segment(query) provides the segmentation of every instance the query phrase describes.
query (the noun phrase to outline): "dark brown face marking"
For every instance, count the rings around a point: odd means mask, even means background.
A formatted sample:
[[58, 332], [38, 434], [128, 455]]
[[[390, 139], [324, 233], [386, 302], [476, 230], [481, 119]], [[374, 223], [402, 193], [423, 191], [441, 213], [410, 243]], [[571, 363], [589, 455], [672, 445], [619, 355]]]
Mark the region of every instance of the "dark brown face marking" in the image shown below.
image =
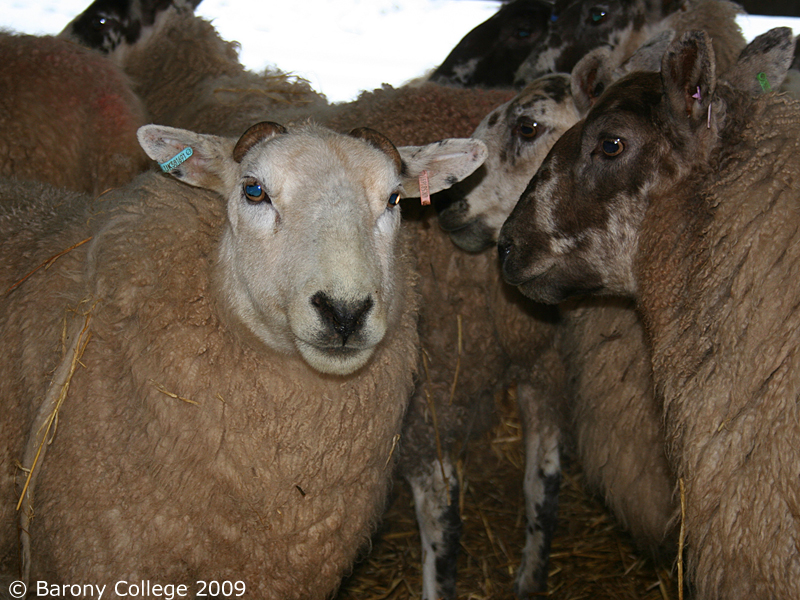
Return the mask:
[[627, 291], [636, 232], [647, 205], [646, 192], [657, 182], [667, 179], [676, 172], [665, 133], [666, 123], [661, 111], [662, 86], [659, 74], [641, 73], [624, 78], [612, 86], [584, 120], [565, 133], [554, 146], [523, 194], [501, 231], [498, 243], [505, 278], [535, 300], [546, 302], [558, 302], [572, 295], [599, 292], [606, 289], [615, 294]]

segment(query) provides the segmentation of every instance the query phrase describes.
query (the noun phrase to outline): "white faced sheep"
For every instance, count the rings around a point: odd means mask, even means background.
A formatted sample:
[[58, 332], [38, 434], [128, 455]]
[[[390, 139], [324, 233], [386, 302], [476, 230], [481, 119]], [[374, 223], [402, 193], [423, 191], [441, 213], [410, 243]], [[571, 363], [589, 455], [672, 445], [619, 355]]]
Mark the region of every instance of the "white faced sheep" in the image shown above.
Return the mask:
[[[153, 122], [189, 129], [199, 132], [234, 136], [253, 123], [275, 117], [268, 113], [294, 106], [317, 108], [326, 104], [325, 98], [313, 91], [307, 82], [277, 71], [266, 71], [260, 75], [246, 70], [239, 61], [236, 44], [222, 39], [211, 24], [193, 13], [190, 4], [179, 1], [167, 3], [165, 9], [157, 13], [154, 24], [134, 42], [119, 42], [108, 57], [120, 66], [130, 79], [134, 90], [142, 100]], [[95, 44], [94, 38], [77, 26], [89, 15], [98, 15], [101, 8], [96, 2], [64, 29], [59, 35], [86, 45]]]
[[138, 133], [144, 149], [178, 180], [150, 173], [96, 201], [69, 202], [54, 190], [37, 190], [15, 201], [22, 184], [4, 189], [0, 227], [2, 274], [0, 390], [2, 454], [2, 562], [8, 578], [16, 564], [19, 514], [23, 574], [36, 581], [107, 583], [111, 598], [121, 595], [115, 581], [185, 584], [194, 596], [198, 580], [242, 581], [251, 595], [263, 598], [320, 598], [334, 590], [381, 513], [390, 477], [393, 449], [412, 388], [418, 355], [416, 279], [407, 247], [401, 242], [398, 197], [415, 189], [420, 170], [427, 170], [432, 191], [466, 176], [480, 164], [486, 151], [480, 142], [447, 140], [427, 148], [396, 149], [385, 137], [366, 129], [348, 137], [311, 124], [288, 130], [263, 122], [236, 140], [149, 125]]
[[800, 596], [800, 505], [798, 501], [800, 418], [798, 411], [800, 296], [796, 274], [800, 265], [800, 152], [800, 105], [785, 96], [762, 92], [762, 81], [782, 78], [792, 59], [793, 42], [790, 30], [780, 28], [758, 37], [746, 48], [733, 70], [718, 79], [711, 44], [703, 32], [689, 32], [673, 44], [663, 58], [661, 74], [633, 73], [608, 88], [585, 118], [556, 143], [501, 231], [499, 245], [505, 277], [534, 299], [553, 303], [576, 293], [625, 294], [636, 297], [651, 346], [655, 388], [663, 407], [669, 458], [684, 491], [686, 551], [697, 598], [795, 598]]
[[147, 168], [149, 161], [136, 140], [136, 130], [147, 121], [141, 101], [132, 92], [127, 78], [113, 63], [89, 50], [53, 37], [38, 37], [0, 32], [0, 87], [3, 91], [0, 103], [0, 177], [42, 180], [53, 185], [94, 194], [125, 183]]
[[[554, 419], [535, 394], [552, 396], [557, 371], [552, 365], [553, 310], [527, 302], [495, 275], [486, 277], [494, 260], [489, 253], [478, 257], [454, 252], [450, 241], [436, 228], [432, 209], [418, 220], [406, 220], [416, 248], [423, 298], [421, 337], [429, 369], [419, 380], [404, 432], [399, 467], [414, 489], [423, 540], [423, 595], [427, 598], [454, 597], [460, 526], [457, 483], [450, 457], [460, 441], [489, 424], [478, 416], [490, 412], [494, 389], [507, 379], [506, 369], [507, 355], [497, 337], [497, 322], [510, 334], [526, 339], [523, 345], [507, 344], [534, 366], [519, 384], [523, 420], [530, 431], [540, 431], [544, 442], [531, 453], [529, 487], [538, 491], [531, 501], [531, 538], [536, 538], [519, 576], [541, 587], [546, 574], [547, 545], [555, 525], [554, 494], [557, 490], [558, 462], [549, 458], [557, 452], [558, 430]], [[341, 131], [363, 124], [387, 131], [391, 138], [402, 143], [425, 143], [470, 132], [490, 109], [511, 96], [509, 92], [456, 90], [429, 84], [420, 88], [388, 89], [363, 94], [357, 101], [343, 105], [287, 111], [291, 118], [310, 116]], [[274, 103], [245, 103], [247, 110], [230, 112], [222, 121], [209, 121], [203, 112], [188, 106], [164, 115], [165, 123], [220, 133], [275, 114]], [[201, 89], [216, 76], [202, 61], [177, 62], [163, 70], [183, 69], [181, 76]], [[165, 22], [187, 20], [186, 31], [209, 26], [199, 19], [176, 13]], [[146, 44], [159, 48], [166, 26], [153, 32]], [[427, 397], [430, 393], [438, 417], [435, 433]], [[146, 71], [156, 88], [161, 85], [161, 71]], [[495, 297], [502, 298], [508, 309], [489, 311]], [[145, 55], [146, 47], [125, 50], [124, 56]], [[180, 40], [189, 35], [177, 26], [172, 36]], [[463, 344], [459, 347], [459, 317], [462, 323]], [[458, 367], [459, 361], [465, 365], [481, 365], [481, 369]], [[156, 53], [170, 65], [174, 57]], [[542, 502], [546, 480], [549, 501]], [[172, 91], [164, 92], [168, 99], [174, 99]], [[437, 433], [442, 450], [437, 452]], [[453, 402], [449, 400], [454, 381]], [[529, 311], [540, 318], [530, 318]]]
[[520, 87], [547, 72], [570, 72], [581, 58], [595, 48], [602, 46], [613, 48], [620, 63], [648, 40], [663, 30], [673, 30], [680, 34], [689, 30], [706, 30], [713, 41], [719, 67], [724, 70], [733, 64], [746, 42], [735, 19], [742, 9], [739, 5], [723, 0], [611, 0], [601, 3], [584, 0], [565, 0], [555, 4], [553, 11], [554, 22], [550, 25], [547, 35], [541, 38], [516, 73], [515, 84]]
[[[457, 250], [438, 225], [433, 211], [404, 206], [404, 223], [414, 242], [421, 281], [420, 340], [428, 369], [420, 374], [403, 433], [399, 471], [412, 485], [423, 544], [423, 598], [454, 598], [460, 519], [457, 511], [459, 492], [453, 461], [466, 439], [492, 423], [485, 417], [492, 412], [495, 389], [515, 380], [526, 442], [526, 475], [524, 484], [528, 517], [525, 554], [517, 576], [517, 591], [522, 595], [545, 588], [550, 540], [555, 528], [560, 474], [559, 445], [560, 440], [561, 372], [553, 341], [557, 326], [557, 311], [527, 301], [499, 279], [493, 252], [468, 253]], [[378, 90], [323, 114], [327, 124], [344, 130], [358, 123], [381, 129], [400, 143], [424, 143], [448, 135], [468, 135], [492, 108], [512, 95], [507, 91], [468, 90], [430, 84], [393, 90]], [[483, 178], [487, 173], [480, 171], [475, 176]]]

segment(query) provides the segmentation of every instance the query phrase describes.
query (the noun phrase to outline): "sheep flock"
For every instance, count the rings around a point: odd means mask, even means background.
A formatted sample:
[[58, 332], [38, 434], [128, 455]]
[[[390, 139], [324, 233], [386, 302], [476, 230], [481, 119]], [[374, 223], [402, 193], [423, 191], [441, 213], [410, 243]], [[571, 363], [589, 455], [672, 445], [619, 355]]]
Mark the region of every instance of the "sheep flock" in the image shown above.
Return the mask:
[[[239, 60], [238, 40], [224, 40], [191, 0], [96, 0], [53, 37], [0, 32], [0, 600], [40, 597], [334, 599], [343, 579], [367, 556], [396, 486], [408, 486], [419, 531], [421, 585], [408, 593], [423, 599], [560, 597], [548, 582], [565, 460], [581, 469], [586, 489], [630, 535], [641, 558], [673, 574], [681, 600], [800, 598], [800, 363], [800, 311], [795, 273], [800, 219], [800, 54], [790, 28], [776, 28], [747, 43], [735, 19], [745, 11], [793, 14], [793, 3], [718, 0], [504, 0], [493, 17], [467, 34], [437, 68], [402, 86], [365, 90], [352, 102], [332, 103], [308, 82], [279, 69], [251, 72]], [[518, 538], [496, 543], [517, 546], [512, 588], [479, 595], [459, 580], [459, 557], [466, 542], [461, 508], [471, 485], [460, 468], [475, 440], [497, 423], [498, 400], [512, 389], [524, 456]]]

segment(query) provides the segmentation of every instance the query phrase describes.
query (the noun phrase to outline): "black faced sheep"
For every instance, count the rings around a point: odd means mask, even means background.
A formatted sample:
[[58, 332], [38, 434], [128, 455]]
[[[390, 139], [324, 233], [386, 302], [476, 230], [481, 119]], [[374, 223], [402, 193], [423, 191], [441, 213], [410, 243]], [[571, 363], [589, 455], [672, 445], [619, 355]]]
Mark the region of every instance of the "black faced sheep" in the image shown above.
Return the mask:
[[784, 96], [763, 91], [762, 82], [781, 78], [792, 61], [793, 41], [789, 29], [776, 29], [755, 39], [743, 52], [735, 68], [718, 79], [711, 44], [703, 32], [689, 32], [671, 46], [663, 60], [661, 74], [633, 73], [607, 89], [585, 119], [558, 140], [502, 229], [498, 246], [507, 280], [538, 301], [556, 302], [576, 293], [635, 295], [651, 347], [655, 388], [663, 409], [669, 459], [685, 490], [684, 528], [689, 571], [698, 599], [800, 598], [800, 500], [797, 493], [800, 468], [798, 396], [800, 333], [800, 294], [796, 275], [800, 266], [800, 104]]
[[[293, 106], [320, 107], [326, 104], [325, 98], [313, 91], [307, 82], [277, 71], [258, 74], [247, 71], [239, 62], [236, 44], [223, 40], [209, 22], [195, 15], [190, 6], [178, 0], [159, 13], [149, 31], [133, 43], [121, 43], [109, 54], [109, 58], [120, 66], [130, 79], [134, 90], [142, 100], [149, 113], [152, 122], [190, 129], [199, 132], [235, 136], [248, 126], [265, 118], [274, 118], [270, 113]], [[78, 17], [59, 35], [86, 45], [92, 43], [92, 38], [76, 27], [83, 17]], [[96, 14], [99, 8], [94, 4], [82, 14]]]
[[195, 9], [201, 0], [96, 0], [68, 24], [60, 35], [105, 54], [113, 54], [118, 48], [135, 45], [151, 34], [163, 12], [173, 5], [182, 6], [189, 10]]
[[93, 202], [19, 184], [3, 187], [0, 218], [1, 291], [0, 436], [3, 440], [0, 558], [7, 578], [16, 569], [19, 514], [23, 578], [65, 584], [77, 581], [108, 585], [111, 598], [123, 594], [113, 586], [120, 579], [187, 586], [196, 595], [198, 580], [241, 581], [252, 596], [263, 598], [320, 598], [333, 591], [380, 515], [392, 470], [393, 449], [411, 391], [418, 358], [416, 279], [409, 250], [401, 241], [398, 197], [416, 188], [419, 172], [426, 169], [432, 192], [474, 171], [486, 154], [481, 142], [450, 140], [424, 148], [396, 149], [385, 137], [364, 128], [347, 137], [311, 124], [288, 130], [269, 122], [249, 128], [239, 141], [158, 126], [144, 126], [138, 133], [144, 149], [178, 180], [151, 172]]
[[508, 87], [513, 80], [517, 68], [529, 55], [533, 46], [546, 31], [551, 16], [551, 4], [543, 0], [514, 0], [502, 4], [497, 13], [469, 32], [449, 54], [439, 67], [430, 75], [429, 80], [435, 83], [468, 87]]
[[[561, 324], [556, 335], [566, 370], [567, 392], [575, 441], [588, 486], [600, 494], [617, 517], [632, 532], [642, 548], [669, 555], [669, 525], [675, 506], [672, 495], [674, 484], [666, 459], [658, 409], [653, 399], [649, 357], [641, 325], [629, 301], [575, 301], [561, 307]], [[475, 253], [495, 244], [502, 225], [554, 142], [580, 118], [570, 93], [570, 76], [553, 74], [534, 80], [514, 99], [491, 111], [472, 135], [486, 143], [490, 155], [477, 173], [443, 194], [450, 200], [439, 204], [439, 221], [458, 246]]]
[[659, 32], [668, 29], [681, 33], [688, 30], [706, 30], [712, 39], [721, 69], [725, 69], [733, 64], [746, 42], [735, 19], [742, 9], [737, 5], [726, 0], [611, 0], [601, 3], [584, 0], [567, 0], [556, 3], [553, 13], [556, 20], [550, 25], [547, 36], [542, 37], [532, 50], [529, 58], [518, 68], [514, 83], [519, 87], [548, 72], [570, 72], [579, 60], [591, 50], [600, 46], [608, 46], [614, 49], [620, 62]]
[[139, 99], [134, 95], [124, 74], [106, 58], [79, 46], [53, 37], [40, 37], [0, 32], [0, 90], [0, 177], [38, 180], [73, 190], [96, 194], [129, 181], [150, 163], [136, 140], [136, 129], [147, 122], [146, 113]]

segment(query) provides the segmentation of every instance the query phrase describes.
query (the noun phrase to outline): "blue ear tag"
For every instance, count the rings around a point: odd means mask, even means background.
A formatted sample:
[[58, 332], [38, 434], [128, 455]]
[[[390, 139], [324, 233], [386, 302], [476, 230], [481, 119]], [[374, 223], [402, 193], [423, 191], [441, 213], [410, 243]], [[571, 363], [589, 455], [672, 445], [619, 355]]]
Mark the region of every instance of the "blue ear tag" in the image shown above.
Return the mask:
[[162, 171], [169, 172], [175, 169], [187, 160], [193, 155], [193, 151], [191, 147], [186, 147], [171, 159], [165, 162], [160, 164]]
[[555, 14], [551, 14], [550, 19], [551, 22], [555, 22], [558, 20], [559, 16]]

